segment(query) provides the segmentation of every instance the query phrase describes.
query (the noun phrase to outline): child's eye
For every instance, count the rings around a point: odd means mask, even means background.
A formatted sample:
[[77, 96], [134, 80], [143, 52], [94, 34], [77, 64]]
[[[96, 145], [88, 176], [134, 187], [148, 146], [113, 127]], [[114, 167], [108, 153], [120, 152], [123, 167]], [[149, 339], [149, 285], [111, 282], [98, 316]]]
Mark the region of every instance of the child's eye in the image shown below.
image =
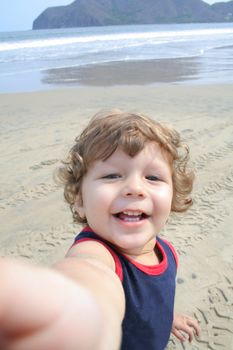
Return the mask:
[[102, 177], [104, 179], [116, 179], [122, 177], [118, 174], [112, 173], [114, 174], [109, 174]]
[[146, 179], [150, 181], [160, 181], [160, 178], [157, 176], [153, 175], [150, 175], [146, 176]]

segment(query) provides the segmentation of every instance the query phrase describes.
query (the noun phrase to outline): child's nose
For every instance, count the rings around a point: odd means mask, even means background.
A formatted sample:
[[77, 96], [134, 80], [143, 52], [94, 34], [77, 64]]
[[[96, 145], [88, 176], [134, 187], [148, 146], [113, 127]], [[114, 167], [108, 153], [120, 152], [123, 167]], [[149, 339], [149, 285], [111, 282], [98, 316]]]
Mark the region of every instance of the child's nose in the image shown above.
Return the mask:
[[125, 185], [123, 189], [123, 196], [128, 197], [132, 196], [133, 197], [145, 197], [145, 191], [143, 185], [139, 179], [129, 179]]

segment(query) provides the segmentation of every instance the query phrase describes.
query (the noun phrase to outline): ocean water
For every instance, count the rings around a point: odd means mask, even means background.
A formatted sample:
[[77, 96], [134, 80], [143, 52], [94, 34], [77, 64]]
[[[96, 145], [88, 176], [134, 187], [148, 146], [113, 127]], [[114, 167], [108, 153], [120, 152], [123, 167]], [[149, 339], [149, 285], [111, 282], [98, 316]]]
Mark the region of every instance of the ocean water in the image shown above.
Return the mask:
[[[187, 80], [191, 83], [233, 83], [233, 23], [224, 24], [219, 23], [215, 24], [186, 24], [118, 26], [44, 30], [34, 31], [4, 32], [0, 33], [0, 93], [37, 90], [50, 88], [52, 86], [42, 82], [42, 78], [49, 69], [55, 69], [71, 67], [91, 66], [103, 63], [146, 60], [184, 59], [189, 58], [198, 59], [198, 69], [195, 75]], [[175, 80], [169, 83], [177, 83]]]

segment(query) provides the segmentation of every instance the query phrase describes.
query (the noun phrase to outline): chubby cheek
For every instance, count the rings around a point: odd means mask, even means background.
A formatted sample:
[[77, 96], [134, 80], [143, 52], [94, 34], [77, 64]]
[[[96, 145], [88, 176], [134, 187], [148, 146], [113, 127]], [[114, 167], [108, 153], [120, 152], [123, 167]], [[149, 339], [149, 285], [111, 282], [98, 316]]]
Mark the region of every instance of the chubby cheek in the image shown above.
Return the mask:
[[161, 230], [166, 224], [170, 215], [171, 211], [171, 200], [167, 200], [165, 201], [161, 200], [160, 205], [158, 203], [154, 208], [154, 222], [155, 226], [156, 234], [159, 234]]
[[97, 188], [91, 185], [88, 189], [84, 188], [83, 195], [83, 206], [87, 219], [91, 220], [94, 218], [98, 217], [99, 220], [103, 218], [103, 214], [108, 212], [110, 209], [111, 198], [108, 197], [110, 197], [108, 191], [105, 191], [100, 188]]
[[162, 214], [160, 215], [165, 215], [169, 216], [171, 209], [172, 200], [173, 196], [173, 192], [171, 188], [167, 187], [162, 187], [156, 194], [156, 196], [154, 196], [154, 201], [155, 209], [156, 209]]

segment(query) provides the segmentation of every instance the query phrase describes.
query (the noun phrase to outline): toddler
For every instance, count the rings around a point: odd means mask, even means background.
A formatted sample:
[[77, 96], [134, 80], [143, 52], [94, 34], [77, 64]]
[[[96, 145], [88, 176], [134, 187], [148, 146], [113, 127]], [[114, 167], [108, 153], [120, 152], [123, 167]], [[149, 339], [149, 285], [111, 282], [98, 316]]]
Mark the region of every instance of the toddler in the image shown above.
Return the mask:
[[0, 337], [0, 348], [7, 350], [71, 350], [75, 349], [96, 350], [143, 350], [163, 350], [167, 346], [171, 332], [182, 342], [187, 336], [190, 342], [200, 331], [197, 321], [190, 316], [174, 314], [175, 283], [178, 260], [175, 250], [169, 242], [159, 237], [159, 233], [166, 223], [171, 212], [184, 212], [193, 204], [190, 197], [193, 181], [193, 173], [188, 167], [189, 152], [187, 146], [181, 142], [179, 133], [143, 115], [114, 111], [96, 115], [76, 139], [67, 159], [57, 173], [64, 186], [64, 195], [72, 210], [74, 221], [84, 226], [75, 239], [65, 258], [50, 269], [28, 266], [14, 262], [2, 260], [0, 265], [4, 286], [0, 292], [0, 324], [2, 331]]

